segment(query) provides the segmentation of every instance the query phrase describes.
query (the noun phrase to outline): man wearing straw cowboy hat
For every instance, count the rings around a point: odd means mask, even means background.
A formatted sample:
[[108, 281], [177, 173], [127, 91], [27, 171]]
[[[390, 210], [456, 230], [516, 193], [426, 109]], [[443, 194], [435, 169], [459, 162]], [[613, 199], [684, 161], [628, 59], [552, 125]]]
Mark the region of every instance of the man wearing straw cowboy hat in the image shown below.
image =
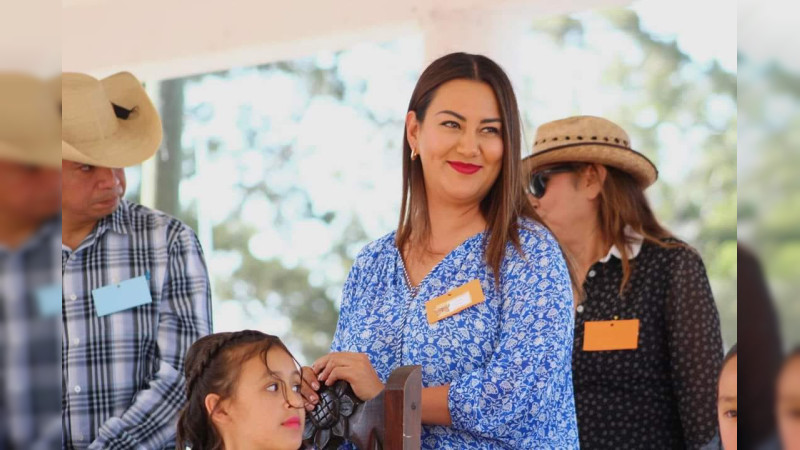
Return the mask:
[[57, 258], [60, 235], [60, 194], [61, 186], [59, 156], [60, 126], [57, 100], [43, 80], [21, 74], [0, 73], [0, 418], [0, 449], [56, 449], [61, 440], [59, 415], [61, 384], [50, 375], [60, 369], [60, 324], [61, 300]]
[[62, 214], [63, 328], [63, 447], [70, 449], [171, 448], [174, 444], [175, 422], [185, 396], [183, 361], [189, 346], [198, 338], [211, 332], [211, 304], [207, 271], [199, 241], [192, 229], [172, 217], [122, 199], [126, 188], [124, 168], [139, 164], [154, 155], [160, 145], [162, 134], [160, 118], [138, 79], [128, 73], [120, 73], [101, 80], [82, 74], [62, 73]]

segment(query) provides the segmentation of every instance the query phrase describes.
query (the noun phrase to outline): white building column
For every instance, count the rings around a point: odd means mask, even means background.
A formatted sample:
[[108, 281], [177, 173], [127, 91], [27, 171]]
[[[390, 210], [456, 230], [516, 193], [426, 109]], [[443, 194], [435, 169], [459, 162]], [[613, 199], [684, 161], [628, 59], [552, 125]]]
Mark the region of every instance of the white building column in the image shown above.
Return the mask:
[[419, 11], [420, 24], [423, 34], [425, 49], [425, 66], [437, 58], [449, 53], [460, 51], [485, 55], [501, 65], [511, 79], [516, 89], [521, 80], [519, 63], [525, 56], [517, 43], [532, 25], [535, 14], [529, 7], [517, 4], [502, 4], [493, 6], [477, 7], [473, 5], [468, 9], [460, 9], [432, 6], [430, 9]]

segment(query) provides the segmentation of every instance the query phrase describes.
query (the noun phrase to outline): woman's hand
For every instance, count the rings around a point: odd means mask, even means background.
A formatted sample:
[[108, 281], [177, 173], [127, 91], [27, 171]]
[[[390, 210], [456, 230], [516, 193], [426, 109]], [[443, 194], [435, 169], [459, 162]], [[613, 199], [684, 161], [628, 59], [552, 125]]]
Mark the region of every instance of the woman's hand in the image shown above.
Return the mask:
[[319, 398], [316, 392], [319, 390], [320, 386], [315, 371], [310, 367], [304, 366], [302, 369], [302, 373], [301, 394], [306, 401], [305, 405], [306, 411], [312, 411], [319, 401]]
[[318, 380], [328, 386], [333, 385], [336, 381], [343, 380], [348, 382], [359, 399], [366, 402], [376, 396], [385, 388], [371, 364], [367, 355], [363, 353], [339, 352], [326, 355], [315, 361], [311, 368], [316, 375]]

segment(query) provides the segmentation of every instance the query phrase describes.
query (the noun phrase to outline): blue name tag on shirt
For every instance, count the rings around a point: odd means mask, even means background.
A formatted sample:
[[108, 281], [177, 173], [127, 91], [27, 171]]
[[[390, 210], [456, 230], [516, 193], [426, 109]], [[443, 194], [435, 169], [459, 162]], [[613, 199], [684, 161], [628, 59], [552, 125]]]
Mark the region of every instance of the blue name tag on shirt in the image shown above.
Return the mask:
[[35, 295], [39, 313], [41, 317], [52, 317], [61, 313], [62, 309], [62, 285], [60, 283], [49, 286], [45, 286], [36, 290]]
[[105, 286], [92, 291], [97, 316], [101, 317], [147, 304], [152, 303], [148, 280], [148, 276], [140, 276], [123, 282]]

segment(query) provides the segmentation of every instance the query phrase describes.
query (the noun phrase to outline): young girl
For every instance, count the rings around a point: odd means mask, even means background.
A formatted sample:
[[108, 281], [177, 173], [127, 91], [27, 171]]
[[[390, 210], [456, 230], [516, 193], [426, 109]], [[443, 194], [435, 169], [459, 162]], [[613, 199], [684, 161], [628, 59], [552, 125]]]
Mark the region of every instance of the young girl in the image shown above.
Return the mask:
[[301, 381], [298, 363], [279, 338], [256, 331], [246, 330], [238, 332], [217, 333], [201, 338], [191, 346], [186, 357], [185, 371], [188, 402], [179, 417], [177, 435], [177, 448], [184, 449], [188, 446], [195, 450], [223, 450], [246, 449], [272, 450], [301, 448], [305, 416], [304, 401], [299, 393]]
[[720, 434], [724, 450], [737, 450], [737, 418], [738, 414], [737, 407], [737, 345], [734, 345], [725, 357], [720, 373], [718, 385], [718, 415]]
[[800, 348], [797, 348], [787, 357], [780, 372], [777, 385], [776, 415], [781, 442], [785, 450], [800, 450]]

